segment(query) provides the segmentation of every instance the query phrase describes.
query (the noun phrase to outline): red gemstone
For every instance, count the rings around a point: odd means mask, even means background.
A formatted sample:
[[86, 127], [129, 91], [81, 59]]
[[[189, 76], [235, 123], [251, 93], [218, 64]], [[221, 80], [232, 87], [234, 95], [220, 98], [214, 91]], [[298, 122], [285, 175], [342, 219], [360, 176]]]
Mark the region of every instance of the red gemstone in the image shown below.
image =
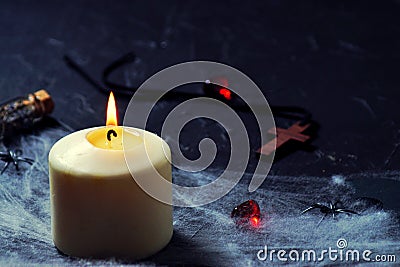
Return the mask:
[[260, 221], [260, 209], [258, 203], [254, 200], [249, 200], [247, 201], [242, 203], [234, 208], [231, 214], [231, 217], [238, 223], [242, 224], [248, 222], [250, 222], [252, 226], [258, 226], [258, 225]]

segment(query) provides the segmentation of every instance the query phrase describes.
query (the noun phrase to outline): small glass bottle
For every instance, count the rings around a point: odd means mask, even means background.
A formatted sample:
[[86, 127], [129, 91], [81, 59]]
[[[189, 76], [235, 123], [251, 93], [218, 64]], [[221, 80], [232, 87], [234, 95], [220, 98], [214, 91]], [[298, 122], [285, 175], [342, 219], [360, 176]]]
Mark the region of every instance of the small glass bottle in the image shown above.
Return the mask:
[[28, 95], [24, 97], [18, 97], [6, 102], [0, 106], [0, 140], [4, 138], [10, 137], [16, 134], [22, 130], [25, 130], [33, 126], [33, 124], [45, 116], [49, 114], [53, 111], [54, 107], [54, 103], [51, 97], [47, 92], [48, 91], [42, 89], [34, 93]]

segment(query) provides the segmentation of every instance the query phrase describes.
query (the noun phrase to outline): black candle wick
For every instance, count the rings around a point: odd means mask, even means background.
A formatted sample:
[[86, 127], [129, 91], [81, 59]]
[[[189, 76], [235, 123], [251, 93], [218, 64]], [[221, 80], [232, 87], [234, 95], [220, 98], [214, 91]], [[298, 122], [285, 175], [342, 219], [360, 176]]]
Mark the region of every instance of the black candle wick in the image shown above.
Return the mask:
[[110, 141], [111, 141], [111, 135], [115, 137], [117, 137], [117, 134], [115, 130], [112, 129], [108, 131], [107, 134], [107, 140]]

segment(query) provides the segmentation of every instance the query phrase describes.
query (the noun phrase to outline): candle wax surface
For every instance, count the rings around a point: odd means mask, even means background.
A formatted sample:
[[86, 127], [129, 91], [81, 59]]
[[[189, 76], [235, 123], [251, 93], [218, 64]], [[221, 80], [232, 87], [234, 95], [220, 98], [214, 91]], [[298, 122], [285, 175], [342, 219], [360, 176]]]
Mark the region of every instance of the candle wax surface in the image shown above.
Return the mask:
[[87, 140], [94, 146], [98, 148], [117, 150], [124, 150], [124, 142], [126, 146], [125, 150], [126, 149], [131, 149], [138, 145], [143, 144], [143, 138], [140, 133], [131, 129], [130, 131], [123, 128], [119, 126], [109, 126], [101, 128], [92, 131], [87, 134]]

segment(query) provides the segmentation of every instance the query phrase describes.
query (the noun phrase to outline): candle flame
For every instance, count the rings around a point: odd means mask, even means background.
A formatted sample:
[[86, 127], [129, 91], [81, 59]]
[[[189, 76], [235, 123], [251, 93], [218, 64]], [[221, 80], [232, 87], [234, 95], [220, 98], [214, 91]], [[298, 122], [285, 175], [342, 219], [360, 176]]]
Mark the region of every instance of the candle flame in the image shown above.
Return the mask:
[[106, 126], [117, 126], [118, 124], [117, 113], [117, 109], [115, 100], [113, 92], [110, 92], [110, 94], [107, 107], [107, 113], [106, 122]]

